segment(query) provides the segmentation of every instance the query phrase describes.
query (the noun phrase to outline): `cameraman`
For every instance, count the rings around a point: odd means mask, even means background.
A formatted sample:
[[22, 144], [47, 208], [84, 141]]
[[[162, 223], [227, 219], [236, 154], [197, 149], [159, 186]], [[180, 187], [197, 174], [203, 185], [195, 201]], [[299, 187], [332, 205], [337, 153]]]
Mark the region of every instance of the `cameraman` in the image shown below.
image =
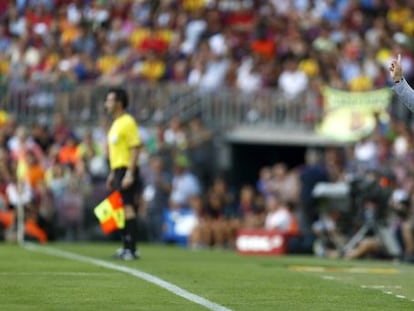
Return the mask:
[[[400, 189], [395, 189], [392, 194], [389, 203], [390, 212], [392, 212], [389, 224], [387, 228], [391, 234], [390, 238], [395, 240], [402, 250], [402, 260], [410, 262], [413, 262], [414, 240], [413, 225], [411, 211], [411, 203], [410, 196], [404, 191]], [[356, 247], [347, 253], [344, 254], [344, 257], [349, 259], [360, 258], [371, 256], [383, 258], [389, 256], [386, 243], [382, 238], [377, 235], [365, 237]]]
[[409, 194], [402, 190], [399, 189], [394, 191], [390, 204], [392, 210], [397, 217], [396, 224], [396, 232], [397, 238], [402, 247], [403, 251], [403, 260], [409, 262], [414, 262], [414, 224], [413, 217], [411, 200]]

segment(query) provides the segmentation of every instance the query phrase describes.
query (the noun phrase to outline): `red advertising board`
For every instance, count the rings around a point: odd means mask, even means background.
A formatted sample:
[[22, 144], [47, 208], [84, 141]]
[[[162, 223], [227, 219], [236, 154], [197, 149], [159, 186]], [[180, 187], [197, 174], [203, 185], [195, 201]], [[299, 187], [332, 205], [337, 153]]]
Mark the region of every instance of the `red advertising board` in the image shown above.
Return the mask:
[[254, 229], [243, 229], [238, 232], [236, 243], [236, 247], [239, 254], [246, 255], [281, 255], [286, 253], [286, 244], [287, 238], [285, 234], [279, 232], [274, 230]]

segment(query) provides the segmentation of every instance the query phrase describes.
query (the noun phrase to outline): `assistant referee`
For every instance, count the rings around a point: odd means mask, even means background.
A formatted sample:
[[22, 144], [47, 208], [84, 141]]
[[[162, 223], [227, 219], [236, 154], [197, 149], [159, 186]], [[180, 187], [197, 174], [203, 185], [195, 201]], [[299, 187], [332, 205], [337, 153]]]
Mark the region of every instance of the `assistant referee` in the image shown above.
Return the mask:
[[113, 120], [107, 136], [108, 144], [110, 168], [110, 172], [107, 179], [107, 187], [109, 191], [120, 190], [125, 211], [125, 227], [121, 232], [123, 247], [117, 250], [113, 257], [124, 260], [131, 260], [139, 258], [140, 255], [136, 248], [137, 222], [137, 210], [136, 197], [140, 190], [140, 179], [139, 170], [137, 165], [139, 152], [141, 144], [137, 123], [131, 114], [126, 111], [128, 104], [128, 96], [126, 91], [121, 88], [112, 88], [107, 91], [105, 102], [105, 106], [107, 113], [111, 116]]

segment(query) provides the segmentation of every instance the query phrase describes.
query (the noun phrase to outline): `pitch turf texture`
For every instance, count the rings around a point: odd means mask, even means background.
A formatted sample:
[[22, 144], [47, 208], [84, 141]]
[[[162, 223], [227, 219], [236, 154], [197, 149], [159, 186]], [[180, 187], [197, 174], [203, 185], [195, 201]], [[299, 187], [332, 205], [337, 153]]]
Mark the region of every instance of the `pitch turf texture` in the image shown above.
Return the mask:
[[[252, 310], [256, 311], [273, 310], [414, 310], [414, 265], [400, 264], [381, 261], [358, 261], [328, 260], [305, 256], [259, 257], [241, 256], [232, 251], [212, 250], [192, 251], [178, 247], [168, 246], [141, 245], [142, 259], [130, 263], [109, 259], [109, 255], [116, 249], [117, 245], [108, 243], [83, 244], [52, 244], [30, 248], [7, 244], [0, 244], [0, 310], [164, 310]], [[170, 291], [134, 275], [131, 271], [153, 276], [176, 286]], [[212, 303], [212, 307], [197, 303], [176, 294], [178, 288]], [[117, 270], [100, 265], [100, 263], [113, 265]], [[118, 271], [127, 266], [127, 271]]]

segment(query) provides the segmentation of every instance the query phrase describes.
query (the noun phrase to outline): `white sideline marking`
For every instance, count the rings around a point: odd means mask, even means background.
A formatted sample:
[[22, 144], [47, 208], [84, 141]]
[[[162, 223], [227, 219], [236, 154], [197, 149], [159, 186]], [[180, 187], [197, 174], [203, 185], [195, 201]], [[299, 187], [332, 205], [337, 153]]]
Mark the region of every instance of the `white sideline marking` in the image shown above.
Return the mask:
[[321, 276], [322, 279], [329, 280], [333, 280], [337, 279], [337, 278], [333, 276], [327, 276], [329, 275], [325, 276]]
[[400, 289], [403, 287], [399, 285], [361, 285], [361, 288], [379, 289], [391, 288]]
[[103, 273], [99, 272], [95, 273], [89, 272], [0, 272], [1, 277], [2, 276], [97, 276], [112, 275], [116, 272], [108, 273]]
[[61, 250], [29, 243], [24, 243], [22, 246], [31, 251], [41, 252], [55, 256], [87, 263], [126, 273], [141, 279], [165, 289], [176, 295], [202, 306], [213, 311], [230, 311], [232, 310], [210, 301], [202, 297], [187, 291], [175, 285], [150, 274], [139, 270], [97, 259]]

